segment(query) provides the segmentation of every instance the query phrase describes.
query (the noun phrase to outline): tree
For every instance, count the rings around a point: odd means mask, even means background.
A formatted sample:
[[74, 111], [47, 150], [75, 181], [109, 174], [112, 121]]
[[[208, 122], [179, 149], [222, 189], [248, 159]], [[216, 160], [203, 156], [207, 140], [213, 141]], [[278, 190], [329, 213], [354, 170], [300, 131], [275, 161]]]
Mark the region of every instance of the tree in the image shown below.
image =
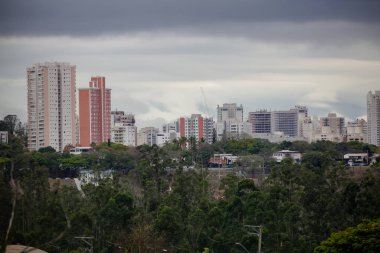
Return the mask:
[[375, 253], [380, 252], [380, 219], [376, 219], [374, 220], [366, 220], [355, 227], [350, 227], [342, 231], [333, 234], [328, 238], [320, 243], [320, 245], [314, 249], [314, 253], [329, 253], [327, 252], [336, 253]]
[[38, 150], [38, 152], [43, 153], [53, 153], [57, 151], [52, 147], [50, 146], [46, 146], [48, 147], [43, 147]]

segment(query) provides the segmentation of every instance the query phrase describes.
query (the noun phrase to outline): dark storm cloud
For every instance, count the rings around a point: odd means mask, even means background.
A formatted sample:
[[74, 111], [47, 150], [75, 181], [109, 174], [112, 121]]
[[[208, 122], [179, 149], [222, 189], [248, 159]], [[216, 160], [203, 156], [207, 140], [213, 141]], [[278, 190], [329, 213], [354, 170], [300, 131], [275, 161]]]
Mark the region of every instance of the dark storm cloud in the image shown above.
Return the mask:
[[228, 23], [277, 22], [306, 22], [335, 20], [355, 22], [376, 23], [380, 22], [380, 1], [338, 0], [320, 0], [316, 1], [302, 0], [265, 0], [260, 1], [246, 0], [122, 0], [64, 0], [60, 1], [44, 0], [3, 0], [0, 4], [0, 35], [91, 35], [158, 30], [173, 30], [178, 31], [179, 26], [186, 30], [186, 27]]

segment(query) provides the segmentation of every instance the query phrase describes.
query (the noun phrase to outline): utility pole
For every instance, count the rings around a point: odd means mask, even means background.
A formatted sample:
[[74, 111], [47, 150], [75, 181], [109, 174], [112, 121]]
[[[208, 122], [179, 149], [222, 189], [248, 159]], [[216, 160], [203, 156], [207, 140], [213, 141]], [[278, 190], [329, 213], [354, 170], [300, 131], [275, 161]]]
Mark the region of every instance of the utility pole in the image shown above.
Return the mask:
[[[79, 239], [83, 241], [85, 243], [90, 247], [89, 252], [92, 253], [93, 253], [93, 241], [94, 237], [89, 237], [81, 236], [77, 236], [79, 237], [74, 237], [75, 239]], [[89, 241], [90, 240], [92, 241]]]
[[252, 232], [248, 232], [248, 233], [258, 236], [258, 251], [256, 252], [261, 253], [262, 236], [262, 227], [264, 226], [260, 225], [259, 226], [247, 225], [243, 225], [246, 227], [254, 231]]

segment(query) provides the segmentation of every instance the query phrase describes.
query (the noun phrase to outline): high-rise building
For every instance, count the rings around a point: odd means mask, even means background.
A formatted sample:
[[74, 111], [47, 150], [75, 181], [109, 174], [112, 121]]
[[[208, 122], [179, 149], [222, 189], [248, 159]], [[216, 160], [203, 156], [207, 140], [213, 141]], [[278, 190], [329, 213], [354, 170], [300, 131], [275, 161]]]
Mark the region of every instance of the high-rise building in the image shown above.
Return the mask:
[[124, 114], [124, 112], [122, 111], [112, 111], [111, 114], [111, 126], [112, 124], [111, 131], [111, 141], [117, 143], [122, 144], [128, 146], [136, 146], [137, 144], [137, 128], [135, 125], [135, 118], [134, 114], [130, 113]]
[[281, 133], [285, 135], [285, 136], [294, 137], [298, 136], [298, 111], [296, 110], [290, 109], [292, 110], [282, 111], [273, 111], [271, 114], [271, 125], [272, 133]]
[[346, 133], [347, 141], [350, 142], [348, 141], [366, 142], [367, 140], [367, 122], [363, 119], [357, 119], [356, 121], [352, 122], [347, 122]]
[[325, 128], [327, 128], [327, 130], [326, 131], [332, 134], [335, 134], [339, 135], [343, 134], [344, 126], [344, 117], [339, 117], [335, 114], [337, 113], [329, 113], [327, 117], [321, 117], [320, 120], [322, 131], [323, 134]]
[[80, 145], [83, 146], [89, 146], [93, 143], [99, 144], [110, 140], [111, 136], [111, 89], [105, 87], [105, 77], [91, 77], [88, 88], [79, 88], [79, 109]]
[[28, 146], [29, 150], [37, 150], [42, 147], [52, 146], [57, 151], [62, 151], [67, 144], [76, 145], [76, 130], [75, 121], [76, 99], [75, 93], [76, 91], [76, 67], [67, 63], [61, 63], [55, 62], [53, 63], [35, 64], [27, 69], [27, 86], [28, 116]]
[[[296, 106], [288, 110], [275, 111], [259, 110], [254, 112], [250, 112], [248, 122], [252, 123], [252, 130], [251, 132], [252, 136], [259, 138], [266, 138], [271, 139], [274, 135], [292, 139], [296, 137], [303, 138], [304, 136], [303, 129], [303, 125], [310, 121], [308, 117], [308, 111], [307, 107], [303, 106]], [[305, 128], [305, 132], [310, 130]]]
[[380, 146], [380, 91], [374, 91], [374, 93], [371, 92], [373, 91], [369, 91], [367, 95], [367, 143], [375, 145]]
[[186, 137], [188, 140], [190, 137], [194, 137], [197, 141], [203, 141], [210, 144], [213, 142], [213, 119], [211, 118], [204, 118], [202, 115], [198, 114], [192, 114], [191, 117], [182, 117], [178, 120], [179, 124], [179, 131], [180, 137]]
[[241, 105], [239, 106], [235, 103], [224, 103], [221, 108], [218, 104], [217, 109], [216, 135], [218, 141], [224, 138], [231, 139], [229, 138], [239, 139], [243, 137], [247, 134], [250, 134], [252, 126], [249, 122], [244, 122], [243, 106]]
[[217, 109], [217, 122], [232, 121], [239, 122], [243, 122], [243, 107], [242, 105], [238, 106], [237, 105], [236, 103], [224, 103], [222, 107], [221, 108], [218, 104]]
[[144, 144], [152, 146], [153, 145], [157, 145], [157, 135], [159, 132], [159, 130], [157, 128], [153, 127], [144, 127], [146, 128], [141, 128], [138, 133], [137, 140], [137, 146], [144, 145]]
[[250, 112], [249, 114], [248, 123], [249, 121], [252, 125], [252, 132], [253, 134], [260, 133], [271, 133], [271, 112], [269, 112], [265, 110], [261, 110], [254, 112]]

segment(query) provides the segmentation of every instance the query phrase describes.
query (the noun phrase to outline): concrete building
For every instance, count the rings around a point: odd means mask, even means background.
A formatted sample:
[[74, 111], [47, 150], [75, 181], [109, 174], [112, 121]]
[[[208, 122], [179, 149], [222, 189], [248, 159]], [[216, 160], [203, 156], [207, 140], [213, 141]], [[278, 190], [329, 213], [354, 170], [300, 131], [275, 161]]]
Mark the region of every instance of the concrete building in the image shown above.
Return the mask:
[[333, 134], [341, 135], [344, 134], [344, 117], [339, 117], [335, 114], [337, 113], [329, 113], [327, 117], [322, 117], [320, 118], [320, 122], [322, 130], [322, 132], [327, 132]]
[[310, 143], [314, 140], [315, 126], [314, 122], [313, 121], [310, 117], [306, 117], [301, 120], [299, 119], [300, 120], [299, 124], [300, 130], [299, 132], [300, 136]]
[[0, 143], [6, 143], [4, 144], [8, 143], [8, 131], [0, 131]]
[[322, 140], [336, 142], [341, 142], [345, 141], [345, 136], [344, 117], [339, 117], [334, 113], [329, 113], [327, 117], [322, 117], [318, 120], [316, 120], [317, 126], [315, 126], [314, 131], [313, 141], [318, 141]]
[[157, 145], [157, 135], [159, 132], [160, 131], [156, 128], [152, 127], [144, 127], [146, 128], [141, 128], [138, 133], [137, 140], [137, 145], [139, 146], [144, 144], [152, 146], [153, 145]]
[[203, 141], [210, 144], [213, 142], [213, 119], [211, 118], [204, 118], [202, 115], [198, 114], [192, 114], [191, 117], [182, 117], [178, 120], [179, 130], [179, 136], [181, 137], [185, 137], [188, 139], [191, 137], [195, 137], [196, 141]]
[[346, 128], [346, 137], [348, 142], [351, 141], [366, 142], [367, 140], [367, 122], [363, 119], [359, 120], [358, 118], [356, 121], [352, 122], [348, 122]]
[[243, 117], [244, 113], [242, 104], [238, 107], [236, 103], [224, 103], [223, 106], [217, 106], [217, 113], [216, 132], [216, 136], [217, 140], [221, 140], [224, 138], [228, 139], [233, 138], [238, 139], [250, 134], [252, 130], [252, 124], [244, 121]]
[[111, 137], [111, 89], [106, 88], [105, 77], [91, 77], [88, 88], [79, 88], [79, 115], [80, 137], [80, 146], [90, 146], [91, 143], [99, 144], [103, 142], [107, 142]]
[[174, 140], [178, 138], [178, 133], [173, 131], [169, 133], [162, 133], [164, 132], [158, 133], [156, 135], [156, 144], [161, 147], [168, 143], [170, 143]]
[[311, 134], [311, 126], [307, 124], [309, 124], [311, 120], [308, 116], [308, 111], [307, 107], [303, 106], [296, 106], [289, 110], [274, 111], [260, 110], [254, 112], [250, 112], [249, 115], [248, 122], [252, 124], [251, 136], [254, 138], [262, 138], [267, 139], [271, 141], [276, 142], [283, 140], [303, 140], [307, 139], [305, 136], [309, 137]]
[[243, 106], [241, 105], [239, 106], [238, 107], [236, 103], [224, 103], [223, 106], [220, 107], [218, 104], [217, 109], [217, 123], [223, 122], [226, 121], [243, 122]]
[[367, 95], [367, 142], [370, 144], [377, 145], [375, 146], [380, 146], [380, 91], [374, 91], [373, 94], [370, 90]]
[[280, 162], [285, 158], [291, 158], [295, 161], [293, 162], [297, 162], [297, 163], [301, 161], [301, 153], [297, 151], [283, 150], [274, 153], [272, 157], [277, 161], [275, 162]]
[[125, 115], [125, 112], [123, 111], [114, 110], [116, 111], [111, 111], [111, 126], [113, 126], [116, 124], [114, 123], [119, 123], [121, 122], [121, 118]]
[[258, 110], [260, 111], [253, 112], [249, 112], [249, 115], [248, 122], [252, 124], [252, 134], [264, 134], [262, 133], [268, 134], [272, 132], [271, 129], [271, 113], [266, 110]]
[[162, 133], [168, 133], [175, 132], [179, 132], [179, 122], [177, 121], [173, 123], [164, 124], [162, 127]]
[[297, 110], [294, 110], [290, 109], [292, 110], [282, 111], [273, 111], [271, 115], [271, 124], [272, 134], [281, 133], [286, 136], [293, 137], [299, 136], [298, 135], [298, 114]]
[[112, 124], [111, 131], [111, 141], [117, 143], [122, 144], [128, 146], [136, 146], [137, 144], [137, 128], [135, 125], [135, 118], [134, 114], [130, 113], [124, 114], [124, 112], [120, 111], [112, 111], [111, 114], [111, 120]]
[[28, 150], [37, 150], [42, 147], [52, 146], [57, 151], [62, 152], [65, 146], [69, 144], [76, 145], [76, 130], [75, 121], [76, 99], [75, 93], [76, 91], [76, 67], [67, 63], [61, 63], [56, 62], [52, 63], [36, 64], [27, 68], [27, 83], [28, 139]]
[[244, 138], [251, 135], [252, 128], [252, 124], [248, 122], [247, 122], [226, 121], [222, 122], [216, 123], [216, 134], [217, 140], [222, 140], [223, 138], [230, 139], [239, 139]]

